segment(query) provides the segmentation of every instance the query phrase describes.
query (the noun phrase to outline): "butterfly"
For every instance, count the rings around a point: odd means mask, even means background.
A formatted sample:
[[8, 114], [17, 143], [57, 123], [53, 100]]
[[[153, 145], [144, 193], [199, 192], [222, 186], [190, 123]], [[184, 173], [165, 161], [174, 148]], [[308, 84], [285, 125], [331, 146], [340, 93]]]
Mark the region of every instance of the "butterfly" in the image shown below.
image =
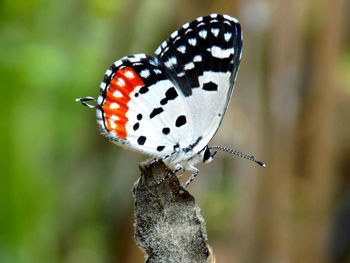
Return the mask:
[[[170, 168], [176, 171], [182, 171], [181, 176], [185, 170], [191, 171], [192, 175], [186, 183], [185, 187], [192, 181], [199, 171], [195, 166], [199, 162], [207, 163], [213, 160], [215, 154], [211, 150], [216, 149], [228, 152], [253, 161], [265, 167], [265, 164], [256, 160], [253, 156], [241, 152], [218, 146], [207, 146], [220, 126], [230, 101], [237, 75], [242, 54], [242, 34], [240, 25], [237, 19], [227, 15], [211, 14], [194, 20], [185, 24], [179, 29], [175, 31], [156, 49], [154, 57], [143, 54], [138, 54], [124, 57], [113, 63], [104, 76], [97, 99], [90, 97], [75, 99], [87, 107], [96, 108], [97, 121], [104, 135], [117, 145], [144, 153], [162, 160]], [[93, 100], [97, 105], [86, 103]]]

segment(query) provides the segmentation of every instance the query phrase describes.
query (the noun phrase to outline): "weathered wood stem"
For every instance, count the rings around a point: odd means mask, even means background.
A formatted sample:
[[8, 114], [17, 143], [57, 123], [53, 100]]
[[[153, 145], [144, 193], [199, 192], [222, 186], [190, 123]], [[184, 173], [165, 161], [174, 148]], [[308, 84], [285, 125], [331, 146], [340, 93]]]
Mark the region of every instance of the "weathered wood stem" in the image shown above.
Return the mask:
[[[195, 203], [194, 199], [180, 184], [175, 174], [169, 175], [170, 171], [162, 161], [156, 162], [144, 162], [140, 164], [141, 176], [135, 184], [133, 189], [135, 205], [135, 238], [137, 245], [146, 253], [146, 263], [157, 262], [216, 262], [210, 248], [207, 244], [207, 237], [204, 218], [200, 215], [200, 209]], [[162, 183], [158, 184], [163, 178], [167, 178]]]

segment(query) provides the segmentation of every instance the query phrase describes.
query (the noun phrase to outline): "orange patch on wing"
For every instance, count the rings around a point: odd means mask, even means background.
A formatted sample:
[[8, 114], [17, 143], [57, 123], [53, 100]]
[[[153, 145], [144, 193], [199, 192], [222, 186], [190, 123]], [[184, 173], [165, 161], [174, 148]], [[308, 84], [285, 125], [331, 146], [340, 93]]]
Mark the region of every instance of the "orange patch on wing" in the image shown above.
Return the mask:
[[[130, 93], [134, 90], [136, 86], [144, 86], [144, 84], [140, 77], [137, 75], [131, 67], [124, 67], [126, 68], [120, 69], [116, 72], [114, 77], [111, 81], [106, 94], [106, 99], [104, 104], [102, 107], [104, 113], [105, 123], [108, 131], [115, 131], [118, 138], [126, 139], [127, 135], [126, 127], [125, 126], [128, 121], [126, 114], [129, 108], [127, 104], [130, 100]], [[111, 108], [111, 103], [115, 103], [118, 105], [113, 104]]]

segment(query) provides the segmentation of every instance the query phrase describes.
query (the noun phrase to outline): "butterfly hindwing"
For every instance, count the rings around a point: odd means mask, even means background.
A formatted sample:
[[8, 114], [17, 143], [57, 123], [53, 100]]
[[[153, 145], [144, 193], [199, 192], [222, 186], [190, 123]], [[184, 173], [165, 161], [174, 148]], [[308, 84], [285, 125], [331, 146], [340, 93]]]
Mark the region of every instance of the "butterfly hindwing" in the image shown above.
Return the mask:
[[112, 141], [154, 156], [163, 156], [173, 152], [175, 147], [178, 143], [178, 138], [183, 134], [190, 134], [189, 125], [186, 125], [188, 120], [188, 109], [183, 96], [175, 87], [173, 83], [167, 78], [152, 57], [142, 54], [126, 57], [115, 62], [106, 72], [104, 80], [101, 86], [100, 94], [97, 100], [98, 105], [97, 110], [97, 119], [103, 131]]

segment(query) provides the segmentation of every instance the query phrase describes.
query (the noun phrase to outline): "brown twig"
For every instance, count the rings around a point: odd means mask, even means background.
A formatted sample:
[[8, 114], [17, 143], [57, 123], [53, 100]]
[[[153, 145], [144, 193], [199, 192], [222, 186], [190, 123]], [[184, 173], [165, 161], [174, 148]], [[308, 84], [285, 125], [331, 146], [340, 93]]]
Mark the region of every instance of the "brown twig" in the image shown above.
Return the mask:
[[[215, 262], [214, 257], [210, 251], [210, 247], [206, 244], [207, 238], [204, 220], [200, 214], [200, 209], [195, 203], [194, 198], [181, 186], [175, 174], [168, 176], [171, 172], [162, 161], [157, 162], [145, 162], [140, 164], [141, 177], [135, 184], [133, 189], [135, 204], [135, 237], [137, 245], [145, 251], [147, 263], [156, 262]], [[166, 178], [161, 184], [157, 183]]]

